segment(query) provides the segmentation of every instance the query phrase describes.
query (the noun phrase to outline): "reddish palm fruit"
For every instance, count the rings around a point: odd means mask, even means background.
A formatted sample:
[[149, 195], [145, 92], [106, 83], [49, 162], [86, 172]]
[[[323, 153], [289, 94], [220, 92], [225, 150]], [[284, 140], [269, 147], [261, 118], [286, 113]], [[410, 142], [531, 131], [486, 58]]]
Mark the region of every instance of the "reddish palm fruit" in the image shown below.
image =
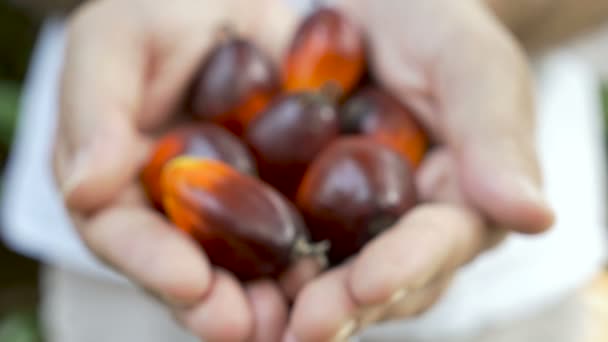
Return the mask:
[[429, 140], [428, 136], [411, 111], [400, 103], [396, 98], [377, 88], [368, 86], [354, 94], [344, 105], [341, 109], [340, 118], [342, 132], [348, 134], [359, 134], [368, 135], [380, 142], [387, 144], [406, 157], [413, 166], [417, 167], [423, 159], [429, 146]]
[[254, 159], [243, 143], [233, 134], [221, 127], [210, 123], [202, 123], [204, 124], [184, 125], [174, 129], [162, 137], [157, 143], [149, 160], [142, 171], [141, 178], [147, 195], [156, 208], [162, 209], [162, 194], [160, 184], [161, 172], [164, 166], [172, 159], [183, 155], [220, 160], [232, 166], [241, 172], [251, 174], [257, 173]]
[[304, 223], [293, 206], [278, 193], [257, 179], [238, 172], [222, 162], [188, 157], [180, 157], [173, 160], [163, 169], [162, 178], [163, 200], [168, 216], [177, 226], [196, 240], [214, 265], [221, 267], [234, 273], [239, 279], [246, 281], [264, 277], [276, 277], [288, 268], [290, 264], [302, 256], [311, 255], [322, 256], [324, 245], [313, 246], [309, 244]]
[[272, 185], [291, 199], [294, 195], [307, 167], [322, 149], [329, 145], [332, 140], [338, 137], [339, 131], [339, 125], [336, 107], [332, 95], [324, 92], [308, 92], [286, 94], [277, 99], [248, 126], [245, 136], [246, 141], [256, 157], [261, 178]]
[[237, 38], [227, 32], [224, 38], [206, 59], [196, 77], [192, 93], [192, 100], [191, 107], [194, 115], [202, 119], [210, 120], [220, 123], [239, 135], [249, 121], [269, 103], [280, 90], [280, 78], [277, 70], [268, 57], [260, 51], [251, 43], [243, 39]]
[[307, 172], [297, 194], [297, 205], [307, 222], [313, 241], [326, 240], [330, 242], [329, 259], [332, 264], [337, 264], [356, 253], [371, 239], [389, 227], [416, 203], [416, 195], [412, 171], [407, 161], [400, 155], [386, 146], [366, 137], [351, 137], [337, 140], [316, 159]]
[[323, 8], [318, 10], [305, 19], [297, 31], [284, 61], [283, 70], [284, 85], [288, 91], [301, 90], [312, 90], [317, 89], [329, 82], [333, 82], [342, 89], [343, 94], [350, 92], [358, 82], [365, 70], [365, 46], [362, 32], [356, 24], [335, 10], [327, 8]]

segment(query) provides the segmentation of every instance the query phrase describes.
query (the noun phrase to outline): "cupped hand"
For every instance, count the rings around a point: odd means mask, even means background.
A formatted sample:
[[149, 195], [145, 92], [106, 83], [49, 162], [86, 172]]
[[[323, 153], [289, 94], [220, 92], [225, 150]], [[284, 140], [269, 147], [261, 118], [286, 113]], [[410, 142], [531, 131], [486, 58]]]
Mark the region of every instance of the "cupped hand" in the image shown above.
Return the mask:
[[242, 287], [231, 274], [212, 268], [204, 254], [194, 243], [148, 206], [137, 181], [138, 173], [147, 157], [154, 132], [161, 131], [177, 108], [191, 78], [203, 57], [213, 44], [219, 28], [228, 23], [271, 55], [278, 58], [282, 46], [289, 38], [296, 18], [277, 0], [269, 0], [253, 2], [241, 0], [218, 1], [192, 0], [163, 1], [159, 0], [101, 0], [87, 3], [70, 19], [62, 91], [62, 109], [54, 160], [56, 178], [79, 234], [93, 253], [167, 304], [183, 324], [198, 336], [208, 341], [273, 341], [279, 339], [287, 320], [287, 306], [277, 284], [270, 281], [261, 281]]
[[318, 341], [343, 340], [371, 324], [387, 320], [406, 318], [422, 312], [437, 300], [458, 268], [500, 240], [506, 230], [530, 234], [543, 232], [553, 224], [553, 214], [543, 199], [540, 171], [534, 148], [534, 101], [532, 81], [524, 55], [510, 35], [479, 1], [416, 0], [392, 1], [342, 0], [336, 5], [362, 25], [368, 36], [372, 60], [372, 72], [377, 82], [416, 110], [420, 119], [431, 131], [438, 146], [419, 169], [417, 183], [423, 203], [408, 213], [392, 228], [367, 245], [361, 253], [343, 265], [326, 273], [304, 287], [295, 301], [285, 341]]

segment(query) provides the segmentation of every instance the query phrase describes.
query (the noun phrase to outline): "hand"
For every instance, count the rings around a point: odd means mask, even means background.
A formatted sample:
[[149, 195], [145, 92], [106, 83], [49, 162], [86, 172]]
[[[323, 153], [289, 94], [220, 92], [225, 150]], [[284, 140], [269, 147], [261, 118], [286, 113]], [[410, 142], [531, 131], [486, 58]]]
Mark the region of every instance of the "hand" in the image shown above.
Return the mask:
[[368, 35], [373, 56], [372, 71], [378, 82], [417, 110], [421, 119], [431, 131], [440, 145], [421, 167], [417, 182], [424, 204], [412, 210], [394, 227], [373, 241], [356, 257], [305, 286], [296, 299], [285, 340], [310, 341], [342, 340], [370, 324], [386, 320], [410, 317], [425, 310], [437, 300], [458, 268], [500, 240], [504, 229], [526, 233], [540, 233], [553, 224], [553, 214], [543, 200], [540, 184], [540, 172], [534, 149], [533, 128], [534, 108], [531, 78], [523, 54], [509, 35], [478, 1], [429, 0], [425, 1], [382, 1], [344, 0], [337, 5], [363, 25]]
[[[267, 0], [263, 3], [240, 0], [219, 1], [191, 0], [164, 1], [156, 0], [103, 0], [88, 3], [71, 19], [63, 80], [61, 120], [57, 140], [54, 162], [57, 179], [79, 233], [90, 250], [133, 281], [164, 301], [184, 325], [206, 341], [273, 341], [279, 339], [287, 320], [287, 306], [276, 282], [262, 281], [242, 287], [231, 274], [214, 269], [197, 246], [147, 205], [136, 180], [153, 139], [151, 132], [161, 131], [175, 108], [200, 61], [212, 44], [218, 28], [228, 22], [274, 57], [278, 57], [282, 46], [290, 38], [295, 18], [280, 5], [281, 0]], [[293, 286], [298, 281], [286, 279]], [[304, 264], [305, 271], [314, 272]]]

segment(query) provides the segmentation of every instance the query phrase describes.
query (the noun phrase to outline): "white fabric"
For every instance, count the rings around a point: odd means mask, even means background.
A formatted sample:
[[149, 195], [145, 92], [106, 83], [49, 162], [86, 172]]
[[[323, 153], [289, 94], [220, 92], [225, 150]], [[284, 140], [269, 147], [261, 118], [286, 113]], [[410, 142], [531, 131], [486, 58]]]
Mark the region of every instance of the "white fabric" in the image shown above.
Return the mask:
[[[199, 340], [194, 338], [172, 320], [171, 316], [160, 303], [144, 293], [130, 286], [122, 286], [115, 283], [54, 267], [44, 267], [43, 277], [41, 314], [46, 342], [194, 342]], [[420, 339], [385, 333], [381, 336], [362, 336], [354, 340], [360, 342], [577, 342], [588, 341], [588, 321], [582, 296], [578, 293], [566, 297], [536, 314], [485, 329], [469, 337], [450, 336], [443, 338]]]
[[3, 233], [6, 243], [18, 251], [49, 263], [58, 263], [84, 271], [120, 279], [94, 259], [76, 237], [54, 182], [51, 164], [51, 154], [58, 113], [59, 76], [62, 65], [64, 42], [64, 23], [61, 18], [52, 18], [45, 23], [34, 53], [22, 99], [16, 138], [6, 174], [1, 210]]
[[596, 274], [605, 259], [604, 184], [605, 171], [600, 102], [597, 78], [586, 67], [562, 52], [544, 60], [538, 68], [539, 118], [538, 147], [545, 174], [546, 193], [558, 216], [557, 224], [550, 233], [537, 237], [512, 236], [498, 248], [480, 257], [458, 275], [444, 299], [429, 312], [419, 319], [407, 323], [387, 324], [377, 331], [370, 331], [372, 335], [400, 331], [405, 335], [421, 338], [466, 334], [502, 320], [516, 319], [533, 313], [579, 287]]
[[[537, 310], [584, 283], [601, 265], [604, 258], [604, 175], [599, 100], [597, 93], [598, 81], [589, 70], [565, 51], [543, 61], [538, 68], [540, 126], [539, 145], [546, 176], [547, 193], [558, 214], [558, 224], [552, 232], [540, 237], [513, 236], [498, 248], [481, 257], [461, 272], [445, 297], [434, 309], [420, 318], [406, 323], [387, 324], [369, 332], [374, 335], [397, 330], [411, 336], [423, 338], [430, 336], [466, 334], [481, 327]], [[53, 133], [57, 118], [58, 77], [62, 60], [64, 25], [59, 19], [51, 19], [44, 27], [34, 58], [23, 100], [18, 133], [7, 175], [1, 208], [3, 235], [7, 243], [16, 250], [28, 255], [75, 270], [120, 281], [125, 281], [95, 260], [81, 244], [74, 232], [53, 182], [49, 164]]]

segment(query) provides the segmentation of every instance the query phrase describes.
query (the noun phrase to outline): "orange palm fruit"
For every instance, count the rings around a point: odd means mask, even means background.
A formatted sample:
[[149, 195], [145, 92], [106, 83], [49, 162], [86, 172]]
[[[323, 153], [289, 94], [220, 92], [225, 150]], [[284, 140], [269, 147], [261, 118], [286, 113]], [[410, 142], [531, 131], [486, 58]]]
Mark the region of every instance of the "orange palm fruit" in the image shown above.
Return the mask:
[[357, 252], [370, 240], [392, 225], [416, 203], [417, 199], [412, 170], [406, 160], [392, 149], [367, 137], [348, 137], [337, 140], [318, 157], [308, 170], [298, 191], [296, 203], [307, 223], [313, 241], [330, 241], [329, 260], [332, 264], [338, 264]]
[[182, 125], [165, 134], [156, 144], [148, 161], [141, 172], [141, 181], [150, 200], [157, 209], [162, 209], [161, 173], [163, 168], [171, 159], [185, 155], [220, 160], [229, 164], [239, 171], [250, 174], [257, 174], [255, 161], [246, 147], [237, 137], [222, 127], [209, 123], [198, 124]]
[[213, 264], [233, 272], [239, 279], [246, 281], [264, 277], [276, 277], [288, 268], [298, 258], [311, 255], [322, 256], [323, 245], [312, 246], [309, 242], [304, 223], [293, 206], [277, 192], [257, 179], [238, 172], [223, 162], [187, 157], [180, 157], [173, 160], [163, 169], [162, 176], [163, 202], [168, 216], [177, 226], [196, 240], [203, 249]]
[[412, 111], [403, 105], [395, 98], [384, 91], [372, 86], [367, 86], [357, 92], [350, 98], [346, 102], [340, 110], [340, 117], [342, 134], [360, 134], [367, 135], [393, 148], [407, 158], [413, 167], [417, 167], [423, 159], [429, 147], [429, 139], [427, 133], [415, 117]]
[[352, 90], [364, 73], [365, 67], [365, 46], [362, 32], [356, 24], [335, 10], [327, 8], [323, 8], [316, 11], [303, 21], [296, 33], [284, 61], [283, 70], [283, 80], [285, 88], [289, 91], [300, 90], [312, 90], [317, 89], [329, 82], [333, 82], [346, 94]]
[[246, 40], [234, 36], [230, 32], [226, 32], [224, 37], [205, 60], [199, 71], [196, 75], [192, 91], [191, 106], [194, 115], [199, 118], [220, 123], [239, 135], [243, 129], [256, 114], [263, 109], [280, 90], [280, 78], [277, 70], [268, 57], [254, 45]]

